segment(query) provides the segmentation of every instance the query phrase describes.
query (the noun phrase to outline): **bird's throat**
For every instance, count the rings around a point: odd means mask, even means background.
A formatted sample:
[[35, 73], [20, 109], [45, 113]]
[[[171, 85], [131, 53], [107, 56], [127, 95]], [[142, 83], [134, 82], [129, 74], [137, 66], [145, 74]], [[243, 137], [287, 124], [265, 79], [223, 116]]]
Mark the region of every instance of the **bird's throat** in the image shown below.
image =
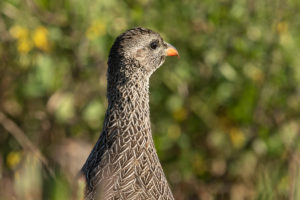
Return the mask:
[[[133, 79], [121, 84], [116, 84], [112, 90], [108, 94], [108, 107], [105, 120], [104, 129], [108, 129], [111, 127], [116, 127], [119, 132], [119, 136], [122, 137], [123, 133], [127, 133], [129, 128], [133, 132], [138, 132], [142, 135], [146, 135], [152, 138], [151, 133], [150, 113], [149, 108], [149, 80]], [[132, 140], [136, 137], [131, 137]]]

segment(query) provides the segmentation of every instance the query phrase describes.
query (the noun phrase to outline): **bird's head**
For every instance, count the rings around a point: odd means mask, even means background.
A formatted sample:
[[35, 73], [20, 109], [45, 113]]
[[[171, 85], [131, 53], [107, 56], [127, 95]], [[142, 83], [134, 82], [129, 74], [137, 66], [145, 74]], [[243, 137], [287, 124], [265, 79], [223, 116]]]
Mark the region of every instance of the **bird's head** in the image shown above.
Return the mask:
[[[130, 70], [130, 73], [141, 73], [148, 77], [158, 68], [164, 63], [166, 56], [178, 56], [177, 50], [171, 45], [165, 42], [159, 34], [155, 32], [148, 29], [142, 28], [134, 28], [125, 32], [118, 37], [112, 47], [110, 52], [108, 64], [109, 64], [109, 68], [113, 67], [118, 69], [110, 69], [113, 71], [125, 71]], [[118, 65], [118, 63], [123, 63], [127, 65]]]

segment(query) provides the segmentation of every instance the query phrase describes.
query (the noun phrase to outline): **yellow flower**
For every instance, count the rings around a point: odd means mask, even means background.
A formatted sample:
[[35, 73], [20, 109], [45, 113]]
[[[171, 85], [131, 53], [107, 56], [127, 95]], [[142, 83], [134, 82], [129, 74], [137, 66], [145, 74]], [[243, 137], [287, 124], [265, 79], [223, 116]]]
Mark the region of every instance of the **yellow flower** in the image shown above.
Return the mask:
[[21, 153], [19, 152], [10, 152], [7, 157], [6, 161], [8, 166], [11, 168], [13, 168], [20, 163], [21, 157]]
[[231, 141], [233, 146], [233, 147], [237, 148], [241, 148], [244, 144], [245, 142], [245, 138], [244, 134], [240, 129], [236, 128], [231, 128], [229, 132]]
[[102, 22], [104, 21], [98, 20], [94, 20], [96, 21], [93, 21], [91, 25], [88, 28], [86, 32], [86, 37], [91, 40], [95, 39], [100, 36], [104, 35], [106, 31], [106, 25]]
[[183, 121], [187, 118], [187, 114], [188, 114], [186, 109], [182, 108], [178, 109], [173, 113], [173, 115], [174, 119], [178, 121]]
[[19, 53], [23, 54], [27, 54], [32, 48], [32, 43], [29, 38], [29, 30], [25, 27], [21, 27], [23, 26], [16, 25], [16, 26], [11, 27], [9, 31], [13, 38], [17, 39], [17, 49]]
[[33, 37], [33, 41], [36, 47], [42, 50], [47, 51], [48, 51], [50, 47], [48, 39], [48, 31], [45, 27], [41, 26], [39, 27], [38, 27], [34, 30]]
[[20, 53], [26, 54], [32, 49], [32, 45], [31, 41], [27, 38], [22, 38], [24, 39], [19, 39], [18, 41], [17, 48]]
[[22, 27], [18, 25], [15, 26], [12, 27], [12, 29], [11, 27], [9, 31], [12, 36], [17, 39], [21, 39], [28, 38], [29, 32], [29, 31], [26, 27]]
[[278, 23], [276, 27], [277, 31], [279, 34], [283, 34], [288, 32], [288, 23], [283, 21], [283, 22]]
[[175, 125], [170, 125], [168, 128], [168, 137], [175, 140], [179, 138], [181, 134], [181, 130], [179, 126], [174, 124]]

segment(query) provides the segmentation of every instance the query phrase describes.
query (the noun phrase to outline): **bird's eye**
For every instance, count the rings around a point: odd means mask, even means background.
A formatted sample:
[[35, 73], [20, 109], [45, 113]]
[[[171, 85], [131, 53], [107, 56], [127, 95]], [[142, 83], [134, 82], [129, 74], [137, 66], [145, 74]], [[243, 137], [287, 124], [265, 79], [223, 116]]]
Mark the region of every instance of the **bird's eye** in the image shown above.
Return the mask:
[[156, 40], [150, 43], [151, 50], [152, 49], [156, 49], [158, 46], [158, 41]]

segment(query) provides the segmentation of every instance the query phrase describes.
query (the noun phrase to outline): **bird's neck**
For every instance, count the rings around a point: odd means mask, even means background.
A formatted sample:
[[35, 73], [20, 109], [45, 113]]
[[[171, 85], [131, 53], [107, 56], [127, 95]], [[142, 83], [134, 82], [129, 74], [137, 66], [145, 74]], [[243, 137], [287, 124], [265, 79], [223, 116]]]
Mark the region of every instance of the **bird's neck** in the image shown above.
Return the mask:
[[150, 120], [149, 101], [149, 79], [142, 76], [135, 76], [131, 77], [125, 81], [115, 81], [113, 85], [109, 85], [108, 94], [108, 107], [104, 127], [105, 128], [111, 127], [112, 125], [117, 127], [120, 131], [121, 137], [123, 131], [124, 133], [126, 129], [131, 128], [145, 135], [151, 134]]

